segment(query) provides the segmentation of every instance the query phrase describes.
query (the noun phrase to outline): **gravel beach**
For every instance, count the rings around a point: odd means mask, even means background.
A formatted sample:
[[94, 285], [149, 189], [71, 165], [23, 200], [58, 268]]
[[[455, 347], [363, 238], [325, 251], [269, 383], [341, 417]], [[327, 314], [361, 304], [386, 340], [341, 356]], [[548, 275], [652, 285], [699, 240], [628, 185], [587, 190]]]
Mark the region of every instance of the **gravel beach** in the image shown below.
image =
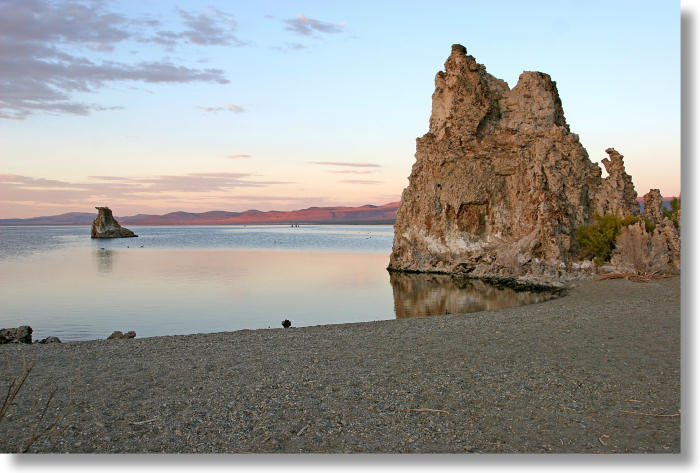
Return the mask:
[[[642, 283], [617, 280], [577, 282], [563, 297], [537, 304], [486, 312], [337, 325], [69, 343], [0, 346], [0, 386], [3, 398], [12, 377], [22, 372], [24, 360], [33, 360], [34, 368], [0, 428], [0, 449], [14, 452], [30, 438], [51, 390], [58, 389], [43, 420], [45, 426], [61, 412], [70, 412], [60, 423], [62, 431], [34, 442], [29, 452], [200, 452], [284, 452], [289, 453], [390, 452], [593, 453], [636, 452], [680, 453], [680, 277]], [[115, 321], [115, 329], [130, 330]]]

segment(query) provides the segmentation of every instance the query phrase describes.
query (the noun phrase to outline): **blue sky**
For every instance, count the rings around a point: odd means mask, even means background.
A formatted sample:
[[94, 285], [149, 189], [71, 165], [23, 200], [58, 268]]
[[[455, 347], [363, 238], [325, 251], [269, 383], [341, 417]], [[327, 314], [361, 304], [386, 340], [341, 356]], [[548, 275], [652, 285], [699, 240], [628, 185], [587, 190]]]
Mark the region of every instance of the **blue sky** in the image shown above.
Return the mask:
[[381, 204], [398, 200], [414, 161], [415, 139], [427, 131], [435, 73], [442, 69], [452, 43], [460, 43], [495, 76], [514, 86], [522, 70], [546, 71], [557, 83], [568, 122], [596, 163], [606, 156], [603, 149], [613, 146], [622, 154], [640, 196], [655, 186], [666, 196], [680, 194], [680, 6], [666, 1], [318, 2], [146, 1], [94, 2], [88, 1], [0, 0], [0, 218], [37, 216], [73, 211], [92, 211], [93, 205], [110, 205], [118, 215], [174, 211], [297, 209], [314, 205]]

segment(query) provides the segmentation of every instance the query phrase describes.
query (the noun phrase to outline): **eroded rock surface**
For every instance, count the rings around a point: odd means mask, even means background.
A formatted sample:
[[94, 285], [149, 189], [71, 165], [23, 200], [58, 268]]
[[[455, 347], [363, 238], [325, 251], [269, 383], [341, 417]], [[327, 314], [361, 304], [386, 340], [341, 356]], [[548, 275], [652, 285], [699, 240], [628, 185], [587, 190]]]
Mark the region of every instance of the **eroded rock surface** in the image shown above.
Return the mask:
[[32, 344], [32, 335], [33, 329], [29, 326], [21, 326], [16, 328], [6, 328], [0, 329], [0, 344], [19, 343]]
[[93, 221], [91, 229], [91, 238], [111, 238], [134, 237], [138, 236], [132, 231], [121, 226], [114, 218], [111, 210], [107, 207], [95, 207], [98, 211], [98, 217]]
[[652, 189], [643, 197], [644, 205], [644, 210], [643, 214], [654, 224], [660, 223], [664, 218], [662, 208], [662, 196], [659, 189]]
[[637, 200], [637, 195], [630, 175], [626, 173], [624, 165], [623, 156], [613, 148], [609, 148], [604, 151], [610, 156], [601, 160], [609, 176], [602, 181], [601, 184], [594, 192], [595, 210], [599, 215], [615, 214], [621, 217], [639, 214], [639, 204]]
[[429, 131], [417, 141], [415, 162], [397, 214], [389, 270], [458, 273], [479, 277], [515, 278], [536, 282], [555, 282], [588, 275], [596, 271], [588, 264], [574, 261], [579, 249], [575, 235], [576, 227], [591, 223], [595, 214], [616, 213], [620, 216], [640, 214], [631, 177], [625, 172], [623, 156], [612, 148], [605, 150], [610, 156], [602, 161], [609, 175], [603, 179], [600, 167], [591, 162], [587, 152], [567, 124], [555, 82], [545, 73], [523, 71], [514, 89], [492, 75], [459, 45], [454, 45], [443, 70], [436, 75]]
[[621, 232], [617, 239], [617, 243], [611, 258], [611, 272], [633, 273], [654, 275], [659, 274], [671, 274], [680, 272], [680, 241], [673, 224], [667, 219], [650, 232], [646, 231], [643, 222], [622, 228]]
[[651, 189], [644, 197], [644, 211], [642, 216], [647, 218], [654, 227], [653, 231], [648, 231], [644, 222], [622, 228], [611, 258], [612, 272], [628, 272], [647, 274], [674, 274], [680, 272], [681, 264], [680, 218], [678, 225], [664, 215], [662, 209], [662, 195], [658, 189]]

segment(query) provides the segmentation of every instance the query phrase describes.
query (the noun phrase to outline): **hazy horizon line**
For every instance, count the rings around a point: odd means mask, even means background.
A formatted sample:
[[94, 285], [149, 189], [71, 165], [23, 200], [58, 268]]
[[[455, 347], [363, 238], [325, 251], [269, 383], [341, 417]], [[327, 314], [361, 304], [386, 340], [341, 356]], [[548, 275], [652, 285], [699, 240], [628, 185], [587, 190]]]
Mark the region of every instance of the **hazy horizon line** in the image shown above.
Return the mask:
[[[368, 206], [381, 207], [387, 206], [393, 204], [399, 204], [401, 201], [390, 201], [390, 202], [379, 204], [368, 203], [360, 205], [350, 205], [346, 204], [330, 205], [314, 205], [307, 207], [290, 210], [261, 210], [254, 208], [250, 208], [243, 210], [226, 210], [216, 209], [200, 211], [174, 210], [161, 213], [153, 213], [139, 212], [128, 215], [117, 215], [115, 212], [115, 218], [127, 218], [141, 215], [160, 216], [176, 213], [201, 214], [215, 212], [246, 213], [244, 212], [256, 211], [265, 213], [270, 212], [291, 213], [316, 208], [324, 209], [325, 208], [359, 208]], [[50, 215], [41, 215], [30, 217], [0, 217], [0, 221], [9, 220], [26, 220], [56, 217], [72, 214], [96, 214], [97, 211], [93, 212], [74, 210]], [[113, 207], [108, 207], [114, 211]]]

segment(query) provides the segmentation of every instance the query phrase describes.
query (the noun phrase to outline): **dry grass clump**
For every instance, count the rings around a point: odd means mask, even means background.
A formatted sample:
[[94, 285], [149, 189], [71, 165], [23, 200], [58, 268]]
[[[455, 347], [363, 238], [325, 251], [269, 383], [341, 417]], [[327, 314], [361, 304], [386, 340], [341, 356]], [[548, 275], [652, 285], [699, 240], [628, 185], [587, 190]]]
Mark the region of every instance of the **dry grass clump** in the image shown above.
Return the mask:
[[636, 282], [649, 282], [647, 281], [666, 279], [673, 276], [669, 274], [651, 273], [647, 273], [643, 272], [641, 273], [631, 272], [629, 273], [608, 273], [598, 276], [596, 280], [624, 279]]
[[[33, 412], [40, 409], [39, 417], [35, 420], [28, 438], [14, 448], [0, 442], [0, 452], [8, 452], [27, 453], [36, 442], [41, 439], [54, 440], [49, 450], [54, 449], [67, 425], [62, 425], [67, 416], [72, 413], [75, 404], [69, 400], [68, 405], [62, 408], [53, 407], [58, 412], [51, 418], [49, 411], [59, 387], [54, 387], [41, 407], [35, 403]], [[34, 367], [34, 361], [24, 361], [24, 367], [21, 374], [14, 376], [10, 383], [0, 406], [0, 431], [3, 423], [8, 417], [8, 412], [13, 405]], [[69, 399], [73, 398], [71, 391]]]

